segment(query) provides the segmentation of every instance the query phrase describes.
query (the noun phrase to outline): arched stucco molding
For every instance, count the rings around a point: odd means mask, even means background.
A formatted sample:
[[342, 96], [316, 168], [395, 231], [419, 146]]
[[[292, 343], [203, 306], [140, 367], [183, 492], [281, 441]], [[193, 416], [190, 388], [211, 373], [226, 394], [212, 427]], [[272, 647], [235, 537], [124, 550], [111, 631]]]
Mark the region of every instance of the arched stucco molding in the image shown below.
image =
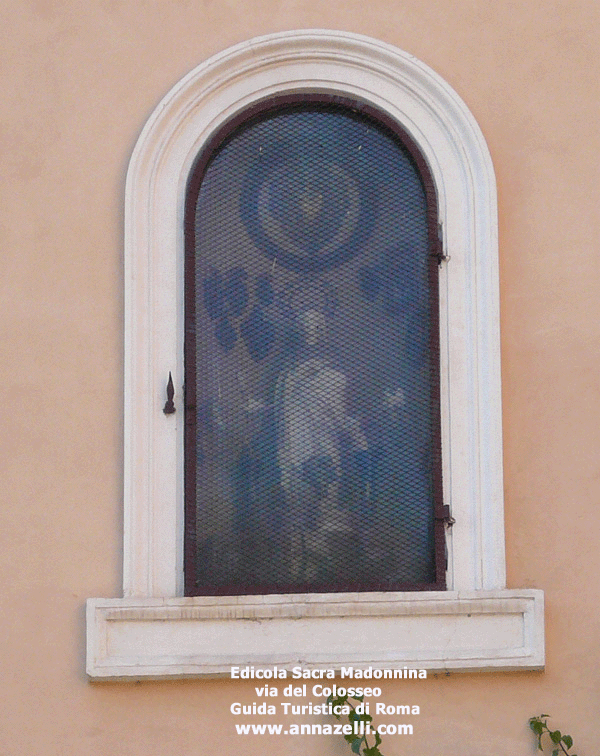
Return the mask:
[[[448, 539], [448, 590], [442, 594], [362, 594], [349, 603], [347, 595], [328, 596], [326, 604], [343, 606], [336, 622], [373, 620], [374, 647], [364, 660], [407, 663], [418, 658], [428, 667], [539, 668], [543, 662], [542, 593], [534, 591], [505, 591], [502, 472], [496, 194], [493, 167], [484, 138], [469, 110], [449, 85], [417, 58], [379, 41], [345, 32], [307, 30], [280, 33], [251, 40], [212, 57], [179, 82], [161, 102], [143, 129], [132, 156], [126, 184], [125, 245], [126, 276], [125, 335], [125, 483], [124, 600], [89, 600], [92, 666], [94, 676], [116, 676], [107, 657], [101, 663], [94, 643], [105, 643], [107, 628], [119, 625], [121, 636], [136, 619], [136, 606], [147, 618], [151, 607], [163, 607], [154, 618], [172, 622], [174, 638], [178, 619], [197, 617], [199, 639], [202, 635], [201, 618], [219, 624], [221, 643], [227, 644], [226, 616], [230, 616], [232, 599], [182, 598], [183, 474], [183, 217], [186, 182], [197, 153], [216, 130], [247, 107], [283, 93], [330, 92], [366, 102], [400, 123], [420, 148], [435, 180], [445, 252], [451, 260], [443, 265], [440, 282], [442, 444], [445, 498], [456, 521]], [[281, 597], [235, 599], [239, 618], [271, 617], [282, 653], [268, 656], [275, 664], [310, 656], [288, 625], [292, 617], [323, 617], [317, 597], [293, 597], [285, 609]], [[376, 646], [392, 628], [398, 639], [414, 637], [414, 621], [421, 622], [420, 632], [431, 638], [431, 648], [425, 656], [404, 649], [400, 655]], [[221, 674], [227, 664], [196, 660], [184, 670], [181, 663], [159, 672], [151, 662], [123, 675]], [[465, 615], [478, 618], [493, 647], [475, 650], [462, 629]], [[174, 375], [176, 414], [165, 416], [162, 412], [169, 371]], [[218, 642], [212, 657], [235, 659]], [[448, 632], [459, 645], [441, 647]], [[289, 654], [285, 653], [281, 632], [289, 634]], [[339, 661], [333, 648], [326, 659]], [[438, 614], [447, 618], [437, 627]]]

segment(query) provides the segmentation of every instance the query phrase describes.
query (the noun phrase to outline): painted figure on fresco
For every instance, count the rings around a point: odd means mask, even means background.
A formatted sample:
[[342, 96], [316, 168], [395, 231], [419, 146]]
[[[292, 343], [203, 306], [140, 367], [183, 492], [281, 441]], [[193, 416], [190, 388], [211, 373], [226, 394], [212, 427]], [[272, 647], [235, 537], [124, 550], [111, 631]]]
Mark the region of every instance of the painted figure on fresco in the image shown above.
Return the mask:
[[[287, 307], [275, 302], [269, 317], [277, 323], [271, 363], [265, 370], [262, 383], [245, 402], [252, 431], [234, 466], [235, 498], [239, 537], [244, 547], [244, 561], [257, 581], [267, 581], [277, 574], [280, 583], [292, 585], [330, 576], [337, 552], [356, 548], [356, 514], [366, 506], [368, 487], [365, 479], [358, 483], [355, 476], [357, 454], [368, 454], [368, 442], [360, 421], [352, 412], [348, 399], [349, 377], [335, 358], [335, 348], [331, 349], [328, 318], [324, 307], [315, 303], [315, 289], [302, 304], [287, 302]], [[246, 329], [247, 353], [257, 353]]]
[[317, 310], [307, 310], [302, 316], [307, 356], [279, 377], [275, 394], [279, 421], [278, 425], [277, 458], [287, 510], [292, 521], [296, 523], [290, 534], [290, 568], [292, 577], [312, 578], [318, 570], [318, 559], [328, 558], [328, 538], [349, 533], [352, 529], [340, 501], [343, 473], [343, 450], [367, 450], [367, 442], [359, 422], [349, 414], [346, 397], [347, 377], [321, 357], [316, 355], [326, 323], [323, 313]]

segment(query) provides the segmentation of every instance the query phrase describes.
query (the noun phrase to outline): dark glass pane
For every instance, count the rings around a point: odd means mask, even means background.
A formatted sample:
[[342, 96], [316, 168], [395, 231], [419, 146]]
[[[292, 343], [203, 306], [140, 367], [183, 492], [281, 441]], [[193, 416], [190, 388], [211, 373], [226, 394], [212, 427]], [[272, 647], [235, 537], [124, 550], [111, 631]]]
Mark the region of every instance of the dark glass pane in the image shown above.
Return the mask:
[[390, 131], [348, 109], [312, 105], [268, 114], [238, 128], [209, 160], [197, 197], [193, 235], [195, 324], [188, 376], [195, 376], [194, 461], [195, 520], [187, 525], [196, 546], [194, 594], [397, 589], [427, 586], [435, 581], [433, 532], [436, 417], [436, 369], [432, 369], [432, 279], [425, 189], [413, 159]]

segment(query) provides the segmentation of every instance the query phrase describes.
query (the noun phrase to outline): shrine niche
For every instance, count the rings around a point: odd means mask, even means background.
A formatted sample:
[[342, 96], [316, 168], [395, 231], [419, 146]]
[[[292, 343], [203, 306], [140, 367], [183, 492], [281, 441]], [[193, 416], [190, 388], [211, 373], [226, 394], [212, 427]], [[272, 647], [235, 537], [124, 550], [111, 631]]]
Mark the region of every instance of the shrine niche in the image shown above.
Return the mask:
[[264, 111], [235, 126], [211, 151], [200, 156], [188, 193], [188, 326], [186, 330], [187, 454], [188, 534], [194, 543], [192, 594], [407, 589], [436, 586], [435, 521], [439, 426], [437, 323], [437, 274], [431, 205], [417, 161], [397, 132], [356, 108], [323, 102], [306, 102]]

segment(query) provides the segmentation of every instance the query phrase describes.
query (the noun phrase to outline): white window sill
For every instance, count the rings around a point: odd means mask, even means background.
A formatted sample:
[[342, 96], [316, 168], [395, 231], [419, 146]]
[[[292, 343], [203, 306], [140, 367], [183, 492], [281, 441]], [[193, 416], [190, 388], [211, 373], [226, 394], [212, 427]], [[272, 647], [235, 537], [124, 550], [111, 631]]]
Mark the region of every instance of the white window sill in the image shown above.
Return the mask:
[[387, 670], [404, 666], [435, 671], [541, 670], [544, 666], [543, 591], [526, 589], [464, 592], [390, 593], [221, 597], [89, 599], [87, 609], [87, 673], [92, 680], [124, 680], [230, 676], [231, 666], [280, 667], [288, 670], [297, 665], [309, 668], [371, 667]]

